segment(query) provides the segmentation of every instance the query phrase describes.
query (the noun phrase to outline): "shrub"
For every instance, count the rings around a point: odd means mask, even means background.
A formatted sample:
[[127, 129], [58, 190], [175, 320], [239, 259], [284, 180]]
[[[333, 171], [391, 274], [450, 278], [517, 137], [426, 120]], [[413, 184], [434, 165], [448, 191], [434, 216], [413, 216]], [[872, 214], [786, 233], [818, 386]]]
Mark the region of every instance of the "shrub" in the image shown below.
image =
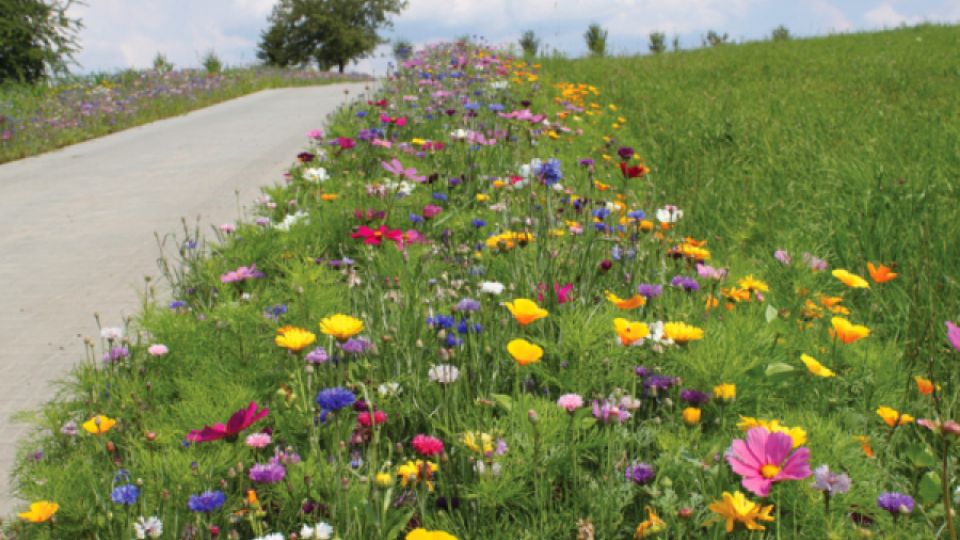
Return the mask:
[[155, 57], [153, 61], [153, 69], [160, 73], [166, 73], [171, 72], [174, 68], [174, 64], [169, 61], [162, 53], [158, 52]]
[[601, 57], [605, 55], [606, 51], [606, 42], [608, 34], [607, 30], [603, 29], [598, 23], [593, 23], [589, 25], [587, 30], [584, 35], [587, 47], [591, 55]]
[[771, 34], [771, 41], [786, 41], [791, 39], [791, 36], [789, 30], [786, 26], [781, 24], [774, 29]]
[[727, 33], [721, 35], [713, 30], [709, 30], [706, 36], [702, 40], [703, 46], [707, 46], [714, 47], [730, 43], [729, 36]]
[[655, 31], [649, 34], [649, 50], [653, 53], [658, 54], [666, 51], [666, 37], [664, 33]]
[[540, 46], [540, 41], [536, 36], [533, 30], [527, 30], [522, 35], [519, 43], [523, 51], [524, 56], [528, 58], [534, 57], [538, 54]]
[[411, 42], [405, 39], [401, 38], [394, 41], [393, 50], [394, 57], [399, 63], [406, 60], [413, 54], [413, 46]]
[[223, 67], [223, 63], [222, 62], [213, 50], [208, 51], [202, 59], [201, 65], [204, 67], [208, 74], [216, 74], [220, 73]]

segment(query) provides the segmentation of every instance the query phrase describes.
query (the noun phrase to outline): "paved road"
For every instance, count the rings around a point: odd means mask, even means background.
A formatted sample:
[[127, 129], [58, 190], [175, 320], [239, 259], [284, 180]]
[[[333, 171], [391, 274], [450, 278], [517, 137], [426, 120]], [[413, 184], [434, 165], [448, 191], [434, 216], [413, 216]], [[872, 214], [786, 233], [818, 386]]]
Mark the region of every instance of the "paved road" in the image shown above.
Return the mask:
[[198, 215], [202, 228], [238, 220], [238, 201], [247, 207], [259, 193], [258, 187], [280, 181], [283, 172], [306, 142], [305, 131], [323, 126], [326, 116], [341, 103], [364, 91], [364, 83], [265, 91], [178, 117], [117, 133], [37, 157], [0, 165], [0, 476], [0, 517], [22, 506], [5, 490], [18, 440], [32, 428], [10, 420], [16, 412], [34, 408], [53, 397], [56, 388], [50, 383], [64, 377], [73, 364], [84, 358], [83, 336], [99, 337], [93, 314], [98, 311], [105, 326], [121, 326], [123, 317], [136, 314], [146, 275], [158, 276], [156, 261], [159, 251], [153, 233], [182, 233], [181, 217], [195, 224]]

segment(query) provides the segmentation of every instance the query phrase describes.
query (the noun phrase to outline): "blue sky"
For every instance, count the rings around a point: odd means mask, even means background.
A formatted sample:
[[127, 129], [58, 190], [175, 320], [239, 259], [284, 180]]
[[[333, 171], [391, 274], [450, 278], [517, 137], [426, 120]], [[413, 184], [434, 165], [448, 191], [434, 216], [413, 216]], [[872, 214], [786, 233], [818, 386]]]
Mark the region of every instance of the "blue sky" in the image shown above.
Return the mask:
[[[761, 39], [780, 23], [786, 25], [794, 35], [805, 36], [878, 29], [922, 22], [960, 23], [960, 0], [409, 0], [408, 8], [394, 20], [394, 28], [383, 35], [389, 39], [403, 37], [419, 45], [466, 35], [479, 35], [496, 44], [515, 43], [522, 31], [532, 28], [547, 46], [573, 56], [584, 53], [582, 34], [588, 24], [595, 21], [609, 30], [608, 50], [618, 55], [646, 51], [647, 35], [655, 30], [678, 36], [683, 47], [699, 46], [701, 36], [711, 29], [728, 34], [735, 40]], [[259, 35], [276, 0], [87, 0], [87, 5], [72, 6], [71, 14], [82, 19], [86, 28], [80, 32], [81, 51], [75, 56], [80, 65], [76, 72], [109, 71], [129, 67], [148, 67], [158, 51], [164, 53], [177, 67], [196, 66], [204, 52], [213, 50], [230, 65], [253, 64]], [[351, 69], [382, 74], [388, 60], [384, 47], [372, 57], [354, 64]]]

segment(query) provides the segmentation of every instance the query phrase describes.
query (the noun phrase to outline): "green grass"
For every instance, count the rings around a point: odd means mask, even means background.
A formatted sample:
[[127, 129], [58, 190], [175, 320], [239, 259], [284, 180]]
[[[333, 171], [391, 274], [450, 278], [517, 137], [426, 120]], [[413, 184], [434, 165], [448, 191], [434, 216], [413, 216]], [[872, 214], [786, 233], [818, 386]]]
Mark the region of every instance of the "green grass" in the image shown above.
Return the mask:
[[[889, 32], [724, 47], [649, 57], [545, 61], [535, 81], [514, 64], [507, 89], [487, 85], [498, 64], [457, 76], [445, 76], [462, 49], [424, 60], [452, 96], [447, 102], [412, 71], [382, 86], [389, 110], [366, 102], [344, 107], [329, 125], [327, 143], [379, 125], [380, 113], [408, 118], [407, 127], [386, 127], [392, 149], [360, 141], [352, 151], [314, 143], [324, 161], [294, 164], [289, 183], [264, 189], [275, 205], [262, 205], [258, 214], [276, 225], [299, 209], [305, 217], [288, 228], [247, 223], [211, 244], [180, 248], [181, 260], [168, 262], [176, 309], [150, 301], [125, 339], [130, 358], [109, 364], [98, 359], [110, 342], [91, 349], [62, 394], [35, 418], [46, 430], [25, 444], [16, 479], [22, 497], [60, 503], [54, 524], [10, 524], [15, 538], [129, 538], [135, 517], [158, 515], [169, 538], [210, 536], [210, 525], [243, 538], [300, 531], [300, 525], [328, 521], [342, 539], [398, 539], [415, 526], [447, 531], [462, 540], [577, 538], [577, 529], [591, 527], [597, 539], [631, 539], [650, 508], [667, 523], [661, 538], [726, 538], [707, 506], [725, 492], [746, 491], [721, 455], [744, 433], [736, 426], [742, 414], [805, 429], [812, 463], [850, 474], [854, 488], [833, 498], [829, 515], [809, 480], [779, 482], [762, 504], [775, 506], [775, 521], [755, 538], [929, 538], [944, 526], [943, 492], [957, 487], [957, 461], [940, 436], [912, 423], [891, 431], [874, 411], [887, 405], [921, 418], [956, 418], [957, 354], [945, 340], [943, 321], [960, 319], [957, 289], [958, 111], [958, 28], [926, 26]], [[350, 359], [313, 366], [274, 345], [278, 326], [293, 325], [316, 331], [319, 320], [338, 312], [361, 318], [373, 349]], [[704, 339], [684, 345], [622, 347], [612, 329], [617, 316], [639, 321], [684, 321], [704, 329]], [[386, 424], [371, 431], [355, 429], [356, 413], [347, 408], [318, 423], [317, 390], [343, 385], [389, 415]], [[243, 436], [269, 426], [277, 450], [292, 448], [303, 458], [278, 485], [253, 484], [246, 473], [274, 452], [244, 447]], [[224, 420], [252, 400], [270, 407], [270, 416], [242, 434], [240, 440], [182, 444], [189, 430]], [[434, 435], [446, 444], [433, 485], [402, 488], [397, 466], [417, 457], [410, 440], [417, 434]], [[697, 293], [670, 287], [671, 277], [698, 274], [691, 261], [669, 254], [686, 237], [707, 240], [713, 265], [730, 269], [722, 284], [702, 279]], [[801, 259], [806, 251], [863, 276], [867, 262], [896, 264], [899, 278], [867, 289], [849, 289], [825, 271], [813, 272]], [[870, 326], [871, 336], [846, 346], [830, 339], [830, 312], [808, 313], [820, 294], [842, 296], [851, 321]], [[375, 195], [386, 174], [380, 162], [395, 158], [433, 178], [402, 199]], [[722, 382], [737, 385], [736, 400], [703, 404], [700, 423], [685, 425], [679, 387], [707, 391]], [[559, 159], [566, 191], [510, 183], [533, 157]], [[643, 232], [634, 223], [615, 229], [628, 208], [654, 212], [668, 203], [682, 207], [685, 217], [669, 229]], [[497, 117], [484, 107], [493, 102], [515, 111], [523, 103], [572, 129], [551, 138], [545, 127]], [[379, 225], [421, 233], [423, 244], [366, 246], [350, 233]], [[449, 313], [466, 296], [481, 301], [467, 322], [483, 326], [479, 333], [429, 327], [426, 318]], [[521, 297], [536, 298], [540, 289], [549, 317], [520, 328], [499, 302]], [[606, 289], [628, 298], [640, 283], [663, 284], [663, 294], [636, 311], [621, 311], [603, 298]], [[630, 421], [604, 425], [592, 416], [589, 401], [635, 397]], [[918, 500], [914, 513], [896, 520], [876, 506], [877, 495], [896, 489]], [[120, 420], [107, 435], [63, 435], [61, 427], [99, 413]], [[620, 146], [633, 146], [653, 173], [626, 181], [615, 164]], [[558, 81], [596, 85], [580, 113], [557, 102]], [[522, 336], [545, 350], [542, 362], [520, 368], [506, 352], [507, 343]], [[215, 488], [225, 492], [227, 503], [208, 515], [186, 511], [188, 496]], [[736, 303], [721, 292], [750, 274], [766, 282], [770, 291]], [[474, 430], [488, 433], [508, 446], [504, 455], [477, 455], [461, 439]], [[636, 366], [679, 378], [674, 388], [651, 394], [635, 374]], [[625, 480], [624, 469], [635, 460], [653, 464], [657, 477], [643, 487]], [[132, 508], [111, 502], [111, 488], [129, 481], [140, 485], [141, 495]], [[484, 246], [489, 234], [525, 231], [536, 236], [511, 248]], [[220, 275], [255, 262], [264, 279], [222, 284]], [[460, 380], [445, 386], [429, 379], [430, 367], [443, 362], [459, 368]], [[450, 135], [458, 129], [482, 130], [498, 144], [477, 148]], [[833, 379], [814, 378], [799, 360], [809, 353], [838, 373]], [[576, 392], [589, 405], [569, 415], [555, 404], [558, 395]], [[927, 376], [943, 387], [934, 397], [919, 395], [912, 376]], [[573, 283], [573, 300], [561, 304], [551, 290], [553, 283]], [[499, 298], [480, 292], [487, 279], [508, 286]], [[305, 172], [322, 165], [331, 178], [318, 186]], [[171, 352], [159, 359], [145, 353], [150, 343], [165, 343]], [[428, 203], [442, 207], [440, 214], [411, 225]], [[595, 228], [593, 213], [612, 208], [605, 230]], [[317, 346], [344, 356], [332, 339], [318, 334]], [[785, 266], [772, 257], [775, 249], [789, 250], [794, 262]], [[428, 151], [413, 140], [443, 141], [444, 149]], [[868, 436], [876, 457], [866, 456], [856, 436]], [[263, 315], [282, 303], [287, 309], [276, 321]], [[374, 482], [381, 471], [395, 478], [388, 488]], [[464, 110], [462, 99], [482, 102], [475, 114]], [[256, 489], [260, 503], [243, 502], [248, 489]], [[596, 160], [595, 172], [577, 164], [583, 157]], [[398, 394], [378, 390], [390, 382], [400, 385]], [[177, 242], [200, 239], [197, 230]]]

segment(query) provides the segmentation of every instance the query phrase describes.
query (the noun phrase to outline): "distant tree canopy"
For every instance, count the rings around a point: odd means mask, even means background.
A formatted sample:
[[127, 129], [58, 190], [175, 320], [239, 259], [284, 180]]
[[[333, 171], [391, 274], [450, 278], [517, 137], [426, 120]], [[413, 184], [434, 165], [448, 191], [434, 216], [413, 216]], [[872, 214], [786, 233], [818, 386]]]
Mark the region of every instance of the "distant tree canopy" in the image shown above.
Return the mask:
[[342, 74], [348, 62], [371, 53], [377, 45], [385, 41], [376, 34], [379, 29], [392, 26], [388, 16], [399, 13], [407, 6], [407, 0], [280, 0], [269, 17], [270, 27], [262, 32], [257, 57], [268, 64], [280, 66], [305, 65], [315, 62], [320, 69], [329, 69], [336, 66]]
[[77, 48], [76, 32], [81, 26], [79, 21], [68, 17], [66, 11], [74, 0], [0, 0], [0, 81], [34, 82], [48, 76], [67, 72], [67, 66]]

